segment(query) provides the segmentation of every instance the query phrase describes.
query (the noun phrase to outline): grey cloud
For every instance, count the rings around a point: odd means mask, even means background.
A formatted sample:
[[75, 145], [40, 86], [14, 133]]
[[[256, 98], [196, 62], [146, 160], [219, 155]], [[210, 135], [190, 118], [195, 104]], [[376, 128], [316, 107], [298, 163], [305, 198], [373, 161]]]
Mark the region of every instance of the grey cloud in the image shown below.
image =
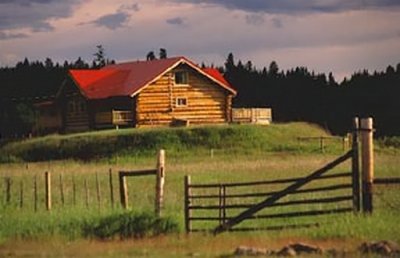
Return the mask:
[[246, 22], [246, 23], [252, 25], [259, 26], [265, 23], [265, 19], [264, 19], [263, 15], [259, 14], [249, 14], [245, 16]]
[[166, 21], [168, 24], [175, 25], [182, 25], [184, 24], [184, 20], [180, 17], [174, 17], [176, 18], [167, 19]]
[[49, 19], [55, 19], [68, 17], [72, 14], [74, 6], [80, 2], [80, 0], [64, 0], [62, 1], [54, 0], [0, 0], [0, 31], [25, 28], [31, 29], [33, 32], [44, 31], [50, 31], [54, 29], [49, 23]]
[[41, 22], [37, 22], [31, 25], [31, 28], [33, 32], [44, 32], [53, 31], [54, 29], [55, 28], [48, 23], [49, 22], [45, 22], [39, 21]]
[[333, 0], [329, 1], [325, 0], [265, 0], [195, 0], [169, 0], [176, 2], [183, 2], [197, 4], [208, 4], [221, 6], [230, 9], [236, 9], [251, 12], [282, 13], [296, 13], [319, 12], [338, 12], [348, 10], [381, 8], [386, 7], [400, 7], [400, 0]]
[[0, 40], [7, 40], [11, 39], [24, 38], [28, 37], [28, 35], [21, 33], [7, 33], [0, 31]]
[[276, 18], [272, 18], [271, 21], [274, 27], [277, 28], [281, 28], [283, 27], [283, 23], [282, 23], [281, 19]]
[[140, 11], [140, 7], [138, 3], [133, 3], [135, 4], [127, 5], [121, 5], [119, 9], [118, 10], [119, 12], [123, 12], [129, 10], [135, 11], [136, 12]]
[[102, 26], [107, 28], [113, 30], [123, 27], [125, 22], [129, 20], [130, 16], [128, 13], [122, 12], [117, 12], [117, 13], [106, 15], [103, 16], [89, 23], [92, 23], [98, 26]]

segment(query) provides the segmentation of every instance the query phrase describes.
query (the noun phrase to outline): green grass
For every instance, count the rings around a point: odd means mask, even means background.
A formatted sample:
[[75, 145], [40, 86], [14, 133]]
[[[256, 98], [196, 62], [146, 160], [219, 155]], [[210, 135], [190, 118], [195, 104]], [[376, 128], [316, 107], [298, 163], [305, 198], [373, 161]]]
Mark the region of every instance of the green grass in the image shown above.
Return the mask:
[[[193, 183], [205, 183], [238, 182], [304, 176], [326, 164], [343, 153], [341, 141], [330, 142], [325, 153], [320, 153], [318, 142], [298, 142], [296, 136], [319, 136], [324, 132], [315, 127], [296, 123], [266, 127], [234, 126], [224, 126], [216, 128], [217, 133], [208, 128], [139, 130], [139, 134], [154, 133], [160, 131], [169, 134], [182, 138], [201, 139], [198, 143], [182, 147], [182, 144], [171, 147], [156, 145], [142, 149], [144, 153], [129, 150], [124, 153], [114, 153], [101, 159], [86, 161], [69, 159], [37, 162], [17, 162], [0, 164], [0, 257], [2, 245], [12, 248], [14, 241], [47, 241], [51, 238], [72, 241], [78, 246], [83, 236], [82, 229], [86, 225], [100, 225], [102, 221], [118, 217], [124, 212], [119, 205], [117, 171], [155, 168], [156, 161], [156, 151], [158, 147], [166, 148], [166, 178], [163, 217], [177, 223], [178, 231], [183, 232], [183, 176], [190, 175]], [[283, 239], [297, 239], [309, 241], [333, 240], [345, 243], [369, 240], [391, 240], [400, 242], [398, 219], [400, 214], [399, 201], [400, 187], [376, 186], [374, 190], [374, 212], [370, 215], [331, 215], [315, 219], [321, 226], [291, 230], [225, 233], [216, 237], [200, 234], [195, 234], [188, 238], [182, 233], [169, 235], [165, 238], [145, 238], [145, 240], [130, 242], [129, 247], [121, 247], [125, 255], [171, 256], [186, 256], [190, 253], [198, 253], [202, 256], [231, 253], [237, 245], [246, 244], [262, 247], [269, 243], [275, 244]], [[155, 177], [150, 177], [128, 179], [130, 211], [134, 214], [151, 213], [154, 209], [154, 197]], [[397, 151], [386, 151], [385, 145], [379, 145], [375, 157], [375, 177], [400, 177], [400, 162]], [[45, 211], [44, 198], [44, 171], [50, 171], [52, 175], [52, 191], [53, 207], [51, 212]], [[137, 132], [129, 130], [122, 130], [63, 136], [48, 136], [58, 138], [93, 137], [97, 136], [107, 138], [106, 134], [117, 135], [130, 135]], [[5, 198], [4, 177], [11, 177], [13, 181], [11, 203], [6, 205]], [[38, 211], [34, 212], [33, 197], [33, 178], [37, 176], [39, 191]], [[111, 205], [108, 173], [111, 167], [113, 175], [115, 205]], [[351, 165], [347, 162], [335, 169], [336, 173], [349, 171]], [[221, 141], [222, 134], [231, 130], [233, 140]], [[89, 199], [89, 206], [86, 206], [84, 183], [85, 179], [88, 185]], [[96, 172], [100, 183], [100, 203], [97, 198]], [[23, 207], [20, 208], [20, 189], [22, 181], [24, 197]], [[62, 175], [64, 194], [64, 205], [61, 200], [60, 175]], [[281, 223], [292, 223], [303, 222], [302, 219], [277, 221]], [[47, 142], [43, 138], [21, 143], [29, 145], [36, 141]], [[73, 180], [76, 185], [76, 203], [73, 199]], [[278, 222], [270, 221], [261, 222], [263, 226], [268, 226]], [[23, 149], [16, 143], [5, 148]], [[196, 226], [213, 227], [217, 224], [200, 224]], [[115, 255], [119, 251], [110, 251], [110, 258]], [[255, 222], [245, 222], [251, 225], [260, 225]], [[85, 252], [80, 257], [91, 256]], [[192, 138], [190, 134], [197, 134]], [[53, 245], [61, 245], [57, 242]]]
[[[114, 188], [115, 205], [111, 208], [108, 172], [110, 167], [114, 171], [113, 184], [118, 187], [116, 171], [121, 170], [151, 168], [155, 166], [156, 157], [149, 157], [138, 162], [134, 159], [119, 164], [95, 163], [87, 163], [71, 161], [63, 161], [47, 163], [29, 163], [27, 167], [21, 164], [0, 165], [0, 177], [11, 176], [13, 180], [11, 204], [6, 205], [4, 183], [1, 184], [0, 200], [1, 227], [0, 233], [3, 238], [32, 236], [64, 235], [70, 238], [80, 238], [73, 228], [64, 226], [84, 223], [89, 221], [121, 212], [117, 187]], [[190, 175], [194, 183], [238, 182], [293, 177], [306, 175], [330, 161], [334, 159], [337, 155], [327, 154], [301, 154], [271, 153], [255, 155], [235, 155], [217, 154], [212, 158], [208, 155], [189, 158], [180, 161], [176, 159], [169, 159], [167, 154], [165, 201], [163, 215], [171, 218], [179, 223], [179, 228], [183, 231], [183, 175]], [[370, 238], [376, 233], [391, 239], [400, 240], [397, 233], [396, 218], [399, 214], [399, 210], [388, 205], [388, 203], [395, 207], [400, 206], [397, 198], [400, 188], [379, 186], [375, 188], [377, 194], [375, 198], [376, 212], [371, 216], [336, 215], [328, 216], [319, 220], [321, 227], [280, 232], [276, 234], [298, 235], [327, 238], [334, 237], [346, 238], [348, 236], [359, 238]], [[154, 191], [155, 181], [154, 177], [144, 177], [142, 178], [128, 178], [128, 184], [130, 209], [137, 213], [145, 211], [151, 212], [154, 208]], [[398, 176], [400, 164], [396, 155], [377, 154], [376, 161], [376, 176]], [[53, 210], [49, 212], [45, 211], [44, 198], [44, 170], [52, 172], [52, 190]], [[34, 212], [33, 197], [33, 178], [37, 176], [39, 192], [38, 212]], [[24, 206], [20, 209], [20, 184], [22, 180], [24, 189]], [[98, 175], [101, 193], [100, 204], [97, 199], [96, 172]], [[89, 199], [89, 207], [86, 206], [84, 183], [85, 179], [88, 185]], [[63, 177], [64, 204], [62, 204], [59, 180], [62, 173]], [[348, 171], [350, 164], [346, 163], [335, 170], [339, 172]], [[76, 184], [76, 203], [73, 202], [73, 178]], [[262, 226], [272, 225], [277, 222], [267, 221]], [[203, 225], [199, 227], [206, 226], [212, 228], [214, 224]], [[290, 220], [281, 222], [302, 222]], [[65, 228], [73, 230], [65, 233]]]
[[[112, 160], [116, 157], [133, 156], [149, 156], [161, 148], [166, 149], [170, 155], [184, 156], [188, 153], [208, 152], [212, 149], [219, 152], [240, 153], [246, 152], [250, 154], [264, 152], [284, 151], [313, 153], [320, 151], [318, 140], [307, 142], [298, 141], [297, 137], [306, 136], [325, 136], [329, 135], [318, 127], [303, 123], [290, 123], [288, 124], [273, 124], [269, 126], [234, 125], [180, 128], [132, 129], [114, 130], [91, 132], [67, 135], [53, 135], [9, 143], [0, 148], [0, 162], [17, 161], [38, 161], [68, 159], [75, 159], [87, 161], [106, 158]], [[327, 146], [327, 152], [340, 150], [342, 146], [340, 140], [332, 140]]]

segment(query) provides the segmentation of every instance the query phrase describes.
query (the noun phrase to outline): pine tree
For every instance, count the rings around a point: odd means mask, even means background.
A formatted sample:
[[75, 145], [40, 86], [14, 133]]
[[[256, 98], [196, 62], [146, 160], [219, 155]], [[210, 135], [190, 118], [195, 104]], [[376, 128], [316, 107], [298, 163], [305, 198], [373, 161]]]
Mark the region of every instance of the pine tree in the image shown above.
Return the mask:
[[106, 60], [105, 53], [103, 46], [101, 44], [96, 46], [97, 50], [96, 54], [95, 52], [94, 55], [95, 57], [94, 62], [96, 66], [96, 68], [100, 68], [105, 66], [107, 64]]
[[159, 54], [159, 58], [162, 59], [166, 59], [167, 57], [167, 53], [166, 49], [162, 48], [160, 48]]

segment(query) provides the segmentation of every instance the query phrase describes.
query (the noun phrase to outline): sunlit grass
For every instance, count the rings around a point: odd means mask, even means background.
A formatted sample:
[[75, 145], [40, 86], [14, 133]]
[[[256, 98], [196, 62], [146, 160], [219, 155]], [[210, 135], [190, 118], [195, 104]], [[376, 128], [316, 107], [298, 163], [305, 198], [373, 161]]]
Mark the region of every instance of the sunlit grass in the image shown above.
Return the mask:
[[[318, 141], [305, 142], [297, 141], [295, 135], [309, 135], [307, 130], [297, 131], [286, 125], [277, 125], [269, 131], [269, 136], [262, 139], [266, 144], [253, 149], [240, 144], [226, 148], [207, 147], [176, 149], [166, 149], [166, 177], [163, 216], [167, 216], [178, 222], [181, 233], [167, 236], [133, 241], [128, 243], [121, 242], [104, 243], [100, 246], [82, 239], [81, 225], [123, 211], [119, 203], [118, 178], [117, 173], [121, 170], [135, 170], [156, 168], [156, 147], [144, 154], [132, 153], [117, 154], [104, 158], [87, 162], [71, 159], [54, 161], [9, 163], [0, 165], [0, 242], [14, 250], [24, 250], [23, 243], [32, 241], [49, 242], [48, 247], [35, 244], [35, 248], [41, 248], [50, 256], [58, 256], [54, 248], [66, 256], [95, 257], [100, 253], [105, 257], [114, 257], [122, 253], [127, 256], [170, 257], [185, 257], [199, 254], [203, 257], [232, 253], [236, 246], [245, 245], [275, 249], [282, 246], [283, 242], [295, 240], [318, 241], [338, 241], [343, 245], [366, 240], [387, 240], [400, 241], [398, 218], [400, 214], [399, 203], [400, 186], [378, 186], [374, 188], [374, 212], [370, 215], [356, 215], [352, 213], [324, 216], [313, 218], [320, 226], [289, 230], [224, 233], [215, 237], [209, 234], [197, 233], [188, 236], [184, 235], [183, 190], [183, 177], [190, 174], [193, 183], [221, 183], [251, 181], [306, 176], [344, 153], [341, 141], [330, 143], [324, 153], [320, 153]], [[128, 178], [129, 200], [130, 209], [136, 212], [154, 212], [155, 176], [138, 178]], [[400, 161], [397, 152], [388, 151], [379, 146], [375, 156], [375, 177], [400, 177]], [[52, 180], [52, 211], [46, 211], [44, 193], [44, 175], [46, 171], [51, 172]], [[250, 225], [272, 226], [277, 223], [301, 223], [304, 219], [289, 219], [280, 221], [246, 222]], [[6, 204], [5, 177], [12, 177], [11, 200]], [[38, 184], [38, 203], [36, 212], [34, 208], [33, 189], [35, 176]], [[333, 172], [350, 172], [350, 161], [338, 166]], [[112, 170], [114, 206], [111, 202], [109, 175]], [[99, 181], [100, 201], [97, 195], [96, 173]], [[65, 241], [72, 241], [72, 248], [59, 244]], [[219, 223], [217, 221], [207, 225], [197, 225], [213, 228]], [[62, 203], [60, 177], [62, 177], [64, 204]], [[86, 202], [85, 180], [88, 187], [88, 206]], [[23, 203], [21, 207], [21, 181], [23, 188]], [[73, 181], [76, 186], [75, 201], [73, 195]], [[283, 135], [282, 130], [291, 133], [290, 137]], [[100, 135], [106, 135], [114, 132], [96, 132]], [[317, 129], [311, 134], [319, 135], [321, 131]], [[128, 134], [132, 132], [122, 130], [121, 134]], [[78, 254], [75, 249], [86, 249]], [[243, 203], [250, 200], [235, 200]], [[284, 139], [294, 140], [286, 143]], [[233, 216], [236, 211], [230, 211]]]

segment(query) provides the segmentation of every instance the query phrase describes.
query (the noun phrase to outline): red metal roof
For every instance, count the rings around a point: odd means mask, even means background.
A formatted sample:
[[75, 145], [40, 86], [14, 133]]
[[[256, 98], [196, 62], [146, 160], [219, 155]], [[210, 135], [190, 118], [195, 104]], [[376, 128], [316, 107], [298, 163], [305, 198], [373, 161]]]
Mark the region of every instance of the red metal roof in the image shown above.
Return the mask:
[[70, 70], [70, 75], [74, 81], [79, 87], [84, 95], [89, 99], [101, 99], [116, 96], [134, 96], [142, 89], [157, 79], [170, 70], [183, 63], [187, 64], [191, 67], [229, 91], [236, 95], [236, 90], [226, 81], [218, 70], [209, 68], [203, 70], [189, 60], [183, 57], [173, 57], [175, 58], [160, 59], [149, 61], [142, 61], [130, 62], [106, 66], [98, 70]]
[[225, 79], [218, 69], [212, 68], [204, 68], [203, 71], [208, 74], [208, 75], [212, 77], [222, 84], [229, 88], [236, 93], [236, 91]]

